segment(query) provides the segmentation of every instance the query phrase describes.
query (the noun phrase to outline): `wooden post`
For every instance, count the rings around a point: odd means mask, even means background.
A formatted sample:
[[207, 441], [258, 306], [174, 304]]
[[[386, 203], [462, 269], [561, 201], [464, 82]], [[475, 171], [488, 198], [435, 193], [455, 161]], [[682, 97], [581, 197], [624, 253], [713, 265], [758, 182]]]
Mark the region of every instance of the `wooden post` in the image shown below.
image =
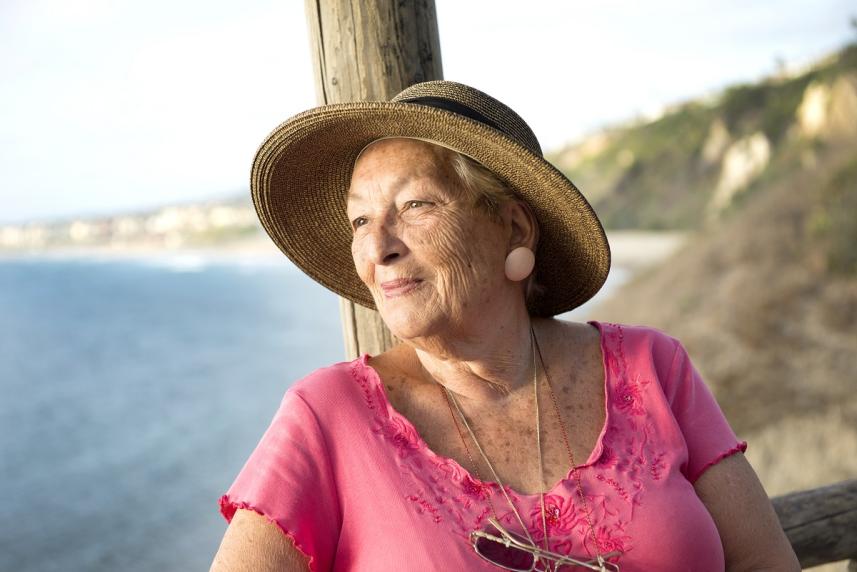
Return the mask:
[[[306, 0], [306, 10], [310, 31], [318, 104], [326, 104], [364, 100], [387, 100], [408, 86], [423, 81], [442, 79], [441, 57], [434, 0], [410, 0], [406, 2], [395, 0]], [[352, 359], [364, 352], [376, 355], [392, 347], [395, 340], [383, 323], [378, 313], [341, 298], [340, 309], [347, 358]]]

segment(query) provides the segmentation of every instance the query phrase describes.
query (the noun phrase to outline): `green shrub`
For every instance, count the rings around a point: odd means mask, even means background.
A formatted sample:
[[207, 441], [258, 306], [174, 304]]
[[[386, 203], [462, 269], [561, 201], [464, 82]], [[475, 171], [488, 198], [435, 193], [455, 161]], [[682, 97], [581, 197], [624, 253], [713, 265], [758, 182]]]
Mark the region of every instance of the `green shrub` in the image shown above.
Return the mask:
[[833, 175], [819, 190], [817, 202], [807, 219], [807, 232], [811, 241], [824, 253], [828, 271], [835, 274], [852, 275], [857, 274], [857, 214], [857, 157], [854, 157]]

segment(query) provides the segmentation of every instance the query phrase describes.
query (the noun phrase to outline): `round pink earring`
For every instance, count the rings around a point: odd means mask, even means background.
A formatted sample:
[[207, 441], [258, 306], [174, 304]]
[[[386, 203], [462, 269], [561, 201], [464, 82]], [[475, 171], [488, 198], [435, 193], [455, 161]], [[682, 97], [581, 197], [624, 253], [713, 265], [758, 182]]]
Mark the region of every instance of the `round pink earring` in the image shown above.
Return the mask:
[[505, 275], [509, 280], [517, 282], [523, 280], [529, 276], [533, 270], [535, 263], [535, 257], [533, 251], [527, 247], [522, 246], [514, 249], [507, 256], [505, 262]]

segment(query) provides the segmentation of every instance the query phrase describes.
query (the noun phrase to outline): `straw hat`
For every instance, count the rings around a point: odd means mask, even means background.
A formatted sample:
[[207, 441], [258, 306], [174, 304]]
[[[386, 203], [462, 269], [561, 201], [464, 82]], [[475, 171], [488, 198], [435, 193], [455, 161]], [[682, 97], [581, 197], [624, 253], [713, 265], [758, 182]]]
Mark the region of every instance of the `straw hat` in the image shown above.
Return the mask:
[[304, 272], [330, 290], [365, 307], [375, 308], [373, 297], [357, 275], [351, 255], [352, 230], [346, 215], [346, 196], [355, 159], [365, 146], [378, 138], [407, 137], [433, 141], [464, 154], [491, 170], [531, 207], [540, 225], [540, 240], [536, 253], [536, 279], [544, 288], [544, 293], [529, 303], [533, 315], [551, 316], [573, 309], [591, 298], [605, 282], [610, 266], [610, 251], [604, 230], [593, 209], [573, 183], [543, 158], [541, 148], [531, 129], [512, 109], [484, 93], [466, 85], [448, 81], [431, 81], [412, 85], [388, 101], [343, 103], [318, 107], [297, 115], [278, 126], [262, 144], [255, 157], [251, 178], [252, 198], [261, 223], [275, 244]]

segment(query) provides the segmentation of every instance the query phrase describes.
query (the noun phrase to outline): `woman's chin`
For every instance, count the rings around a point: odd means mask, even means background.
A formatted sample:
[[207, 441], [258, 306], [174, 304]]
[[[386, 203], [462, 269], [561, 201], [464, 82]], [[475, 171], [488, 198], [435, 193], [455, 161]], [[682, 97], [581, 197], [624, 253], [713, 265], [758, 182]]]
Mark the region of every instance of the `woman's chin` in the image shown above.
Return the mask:
[[381, 317], [385, 324], [396, 337], [403, 340], [427, 336], [436, 331], [439, 323], [443, 321], [442, 317], [430, 312], [424, 304], [395, 304], [387, 304], [381, 312]]

